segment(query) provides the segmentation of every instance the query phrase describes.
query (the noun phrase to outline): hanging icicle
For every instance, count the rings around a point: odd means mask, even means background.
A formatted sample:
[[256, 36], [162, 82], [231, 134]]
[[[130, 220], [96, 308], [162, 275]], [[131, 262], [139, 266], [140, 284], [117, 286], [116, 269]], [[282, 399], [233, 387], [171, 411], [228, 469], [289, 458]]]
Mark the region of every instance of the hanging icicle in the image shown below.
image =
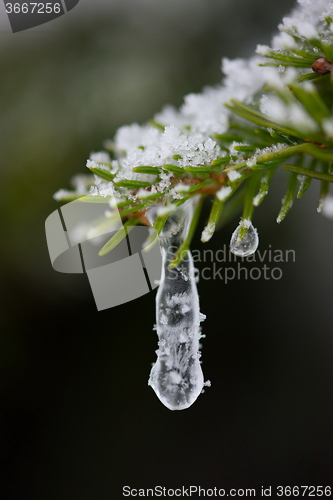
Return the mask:
[[[156, 328], [158, 339], [157, 361], [152, 368], [148, 383], [154, 390], [161, 402], [168, 408], [172, 410], [180, 410], [185, 409], [192, 405], [202, 391], [204, 384], [203, 375], [199, 358], [200, 321], [199, 300], [194, 273], [194, 268], [191, 253], [187, 253], [181, 263], [172, 269], [169, 267], [175, 253], [186, 237], [190, 220], [193, 212], [194, 200], [189, 200], [170, 216], [164, 229], [160, 236], [160, 244], [163, 262], [161, 279], [156, 298]], [[151, 212], [149, 217], [153, 218], [155, 213]]]

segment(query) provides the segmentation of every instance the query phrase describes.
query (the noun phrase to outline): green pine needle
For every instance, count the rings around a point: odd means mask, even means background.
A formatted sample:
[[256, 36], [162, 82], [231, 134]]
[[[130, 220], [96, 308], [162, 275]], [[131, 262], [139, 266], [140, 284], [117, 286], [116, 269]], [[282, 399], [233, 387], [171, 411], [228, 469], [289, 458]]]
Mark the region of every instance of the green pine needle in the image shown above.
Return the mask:
[[113, 181], [114, 178], [116, 174], [111, 173], [109, 170], [100, 168], [98, 167], [88, 167], [90, 171], [94, 174], [107, 181]]
[[[324, 206], [327, 197], [329, 193], [329, 189], [330, 183], [326, 180], [322, 180], [321, 183], [319, 199], [318, 203], [317, 212], [321, 212]], [[322, 167], [323, 173], [327, 175], [329, 167], [328, 163], [322, 162]]]
[[119, 181], [114, 183], [116, 186], [123, 187], [130, 189], [138, 189], [147, 187], [151, 186], [151, 183], [142, 181], [132, 180], [123, 179]]
[[176, 165], [168, 164], [164, 164], [162, 167], [163, 169], [171, 172], [176, 174], [183, 175], [184, 175], [184, 169]]
[[225, 200], [219, 200], [216, 195], [214, 197], [212, 207], [210, 213], [207, 224], [203, 232], [202, 231], [201, 241], [205, 243], [209, 241], [213, 235], [215, 231], [223, 210]]
[[311, 177], [320, 180], [330, 182], [328, 183], [333, 182], [333, 175], [319, 172], [317, 171], [311, 171], [308, 169], [302, 168], [294, 165], [284, 164], [283, 167], [284, 168], [299, 175], [302, 175]]
[[[242, 218], [244, 220], [252, 220], [253, 213], [254, 209], [254, 205], [253, 201], [257, 190], [260, 179], [260, 174], [256, 172], [251, 175], [247, 182], [245, 190], [244, 202]], [[249, 228], [246, 224], [241, 224], [241, 225], [238, 237], [238, 242], [242, 241], [244, 237], [245, 237], [247, 233]]]
[[295, 196], [297, 185], [297, 172], [296, 174], [294, 170], [290, 175], [289, 181], [286, 194], [282, 201], [282, 205], [279, 213], [276, 220], [279, 223], [284, 219], [291, 208], [293, 204], [293, 201]]
[[189, 250], [200, 216], [205, 195], [202, 195], [199, 200], [195, 209], [190, 225], [187, 237], [183, 243], [179, 248], [176, 253], [174, 258], [171, 262], [169, 267], [171, 269], [179, 265], [186, 255]]
[[[297, 195], [297, 198], [301, 198], [306, 192], [309, 188], [311, 184], [313, 178], [309, 175], [307, 175], [302, 177]], [[308, 172], [314, 171], [318, 162], [316, 159], [313, 159], [307, 169]]]
[[277, 166], [274, 166], [274, 167], [268, 170], [263, 174], [261, 178], [259, 190], [257, 194], [253, 199], [253, 206], [258, 207], [262, 202], [267, 195], [269, 191], [270, 185], [273, 177], [276, 171]]
[[140, 218], [131, 218], [123, 224], [123, 227], [116, 232], [111, 238], [102, 248], [99, 253], [100, 257], [105, 255], [114, 249], [139, 222], [140, 222]]
[[160, 167], [146, 166], [140, 166], [132, 168], [132, 171], [137, 173], [150, 174], [156, 175], [160, 174], [162, 170]]

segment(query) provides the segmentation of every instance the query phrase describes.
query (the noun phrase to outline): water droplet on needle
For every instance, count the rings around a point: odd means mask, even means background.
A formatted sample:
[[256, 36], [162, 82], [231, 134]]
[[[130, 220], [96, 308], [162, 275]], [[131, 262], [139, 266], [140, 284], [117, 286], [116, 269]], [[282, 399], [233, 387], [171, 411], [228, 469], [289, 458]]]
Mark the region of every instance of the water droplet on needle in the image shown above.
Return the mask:
[[[246, 219], [241, 221], [239, 225], [236, 229], [232, 235], [230, 243], [230, 250], [233, 254], [238, 256], [245, 257], [253, 254], [257, 249], [259, 242], [258, 234], [257, 231], [249, 220]], [[248, 228], [246, 235], [240, 240], [240, 233], [244, 227]]]

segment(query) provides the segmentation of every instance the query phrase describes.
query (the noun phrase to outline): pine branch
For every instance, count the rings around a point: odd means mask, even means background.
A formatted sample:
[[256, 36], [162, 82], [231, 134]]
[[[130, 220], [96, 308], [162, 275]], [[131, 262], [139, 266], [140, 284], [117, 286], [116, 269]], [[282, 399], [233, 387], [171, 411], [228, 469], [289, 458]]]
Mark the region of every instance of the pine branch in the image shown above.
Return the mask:
[[[169, 122], [170, 115], [162, 112], [142, 127], [135, 125], [122, 132], [127, 135], [125, 148], [118, 135], [112, 143], [108, 141], [108, 151], [92, 155], [86, 164], [91, 174], [86, 193], [79, 185], [72, 191], [59, 191], [54, 198], [66, 201], [78, 199], [83, 202], [110, 203], [123, 220], [130, 218], [125, 224], [141, 223], [148, 224], [148, 219], [143, 216], [152, 207], [163, 207], [161, 214], [156, 217], [153, 227], [160, 236], [171, 213], [192, 197], [200, 195], [200, 200], [194, 213], [188, 237], [177, 253], [172, 265], [179, 265], [183, 251], [187, 252], [197, 226], [204, 198], [211, 198], [212, 204], [208, 220], [202, 232], [202, 242], [208, 242], [219, 227], [243, 206], [242, 221], [251, 221], [254, 207], [258, 207], [268, 195], [273, 177], [279, 168], [291, 174], [277, 222], [281, 222], [289, 211], [296, 195], [298, 178], [300, 182], [296, 198], [304, 196], [314, 179], [321, 181], [318, 211], [322, 210], [332, 181], [333, 149], [333, 40], [332, 19], [324, 12], [317, 18], [306, 2], [296, 10], [293, 22], [279, 27], [282, 34], [275, 38], [274, 48], [258, 45], [257, 52], [262, 56], [262, 60], [243, 62], [248, 65], [248, 82], [244, 83], [242, 76], [236, 85], [237, 65], [224, 68], [227, 85], [212, 89], [210, 95], [204, 92], [191, 98], [191, 111], [188, 115], [185, 107], [175, 114], [175, 125]], [[120, 241], [123, 233], [119, 232], [101, 251], [111, 248]], [[216, 115], [207, 116], [206, 108], [211, 109], [211, 99], [216, 99]], [[240, 228], [238, 239], [245, 238], [248, 229], [248, 222]], [[239, 88], [243, 89], [243, 100], [236, 98]], [[261, 80], [261, 89], [253, 83]], [[88, 190], [92, 183], [96, 181], [89, 195]], [[221, 95], [225, 96], [224, 108], [221, 101]], [[244, 184], [246, 190], [238, 190]], [[299, 21], [304, 18], [312, 21]]]

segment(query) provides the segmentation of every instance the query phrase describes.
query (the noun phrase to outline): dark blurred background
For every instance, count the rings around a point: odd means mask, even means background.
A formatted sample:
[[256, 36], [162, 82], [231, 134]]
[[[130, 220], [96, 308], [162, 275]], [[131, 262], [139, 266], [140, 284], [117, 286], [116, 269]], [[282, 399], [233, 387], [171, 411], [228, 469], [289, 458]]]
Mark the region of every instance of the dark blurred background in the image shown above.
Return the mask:
[[[203, 325], [203, 371], [212, 384], [189, 410], [172, 413], [161, 405], [147, 382], [157, 340], [153, 327], [155, 292], [117, 308], [97, 312], [86, 276], [58, 274], [51, 267], [44, 232], [45, 218], [59, 206], [51, 197], [60, 187], [67, 188], [72, 175], [85, 172], [85, 159], [123, 124], [146, 121], [167, 102], [179, 106], [185, 94], [200, 91], [203, 86], [221, 81], [220, 57], [249, 57], [258, 43], [267, 44], [283, 16], [291, 10], [294, 1], [195, 0], [99, 2], [83, 0], [69, 14], [37, 29], [12, 35], [2, 15], [0, 38], [0, 111], [1, 183], [0, 212], [2, 235], [0, 262], [1, 281], [0, 396], [1, 500], [102, 500], [122, 498], [122, 487], [187, 486], [242, 488], [276, 485], [329, 485], [333, 479], [333, 419], [332, 250], [332, 222], [315, 213], [319, 186], [314, 182], [309, 194], [298, 202], [280, 227], [275, 222], [288, 177], [282, 173], [275, 180], [272, 193], [255, 214], [254, 222], [260, 234], [260, 249], [295, 249], [297, 262], [282, 264], [282, 280], [235, 280], [225, 285], [221, 280], [199, 282], [202, 312], [208, 315]], [[225, 226], [208, 245], [215, 250], [229, 244], [230, 235], [238, 222], [236, 218]], [[203, 248], [198, 235], [193, 248]]]

